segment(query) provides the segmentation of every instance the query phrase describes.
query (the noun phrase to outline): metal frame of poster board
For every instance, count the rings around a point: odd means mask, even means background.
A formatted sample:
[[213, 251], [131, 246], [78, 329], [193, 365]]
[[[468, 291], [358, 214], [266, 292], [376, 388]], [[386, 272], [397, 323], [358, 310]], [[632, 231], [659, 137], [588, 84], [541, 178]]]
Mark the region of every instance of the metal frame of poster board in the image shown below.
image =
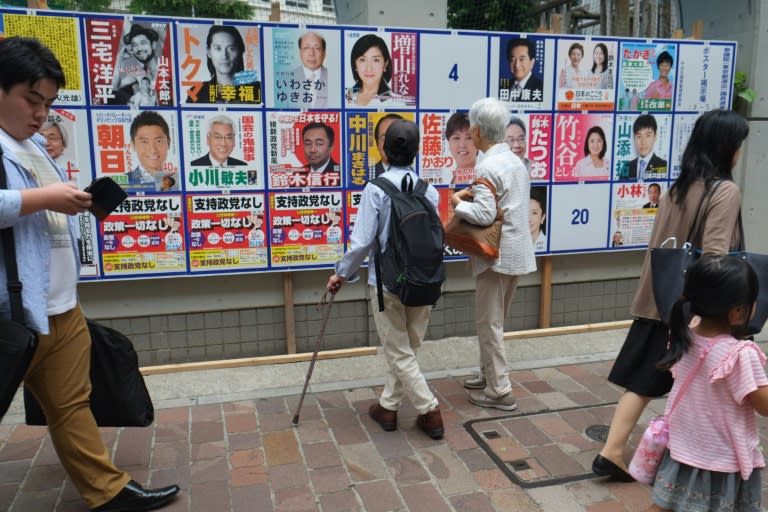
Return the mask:
[[[92, 178], [109, 174], [129, 191], [129, 198], [112, 217], [97, 225], [97, 256], [82, 279], [108, 280], [331, 268], [345, 249], [364, 185], [377, 171], [379, 156], [375, 134], [383, 119], [395, 114], [419, 122], [423, 144], [413, 168], [436, 186], [443, 198], [472, 180], [477, 155], [467, 145], [465, 110], [479, 97], [494, 96], [504, 100], [525, 131], [510, 128], [509, 140], [526, 162], [539, 211], [532, 214], [537, 255], [643, 250], [656, 212], [651, 206], [655, 194], [667, 190], [678, 174], [681, 154], [696, 117], [710, 108], [727, 108], [732, 98], [736, 43], [356, 26], [310, 25], [4, 9], [0, 9], [0, 28], [4, 34], [38, 36], [55, 51], [69, 71], [77, 67], [75, 92], [63, 89], [52, 113], [71, 118], [69, 160], [62, 162], [83, 188]], [[371, 96], [352, 68], [352, 51], [365, 60], [378, 52], [389, 59], [371, 75], [383, 74], [390, 79]], [[305, 50], [318, 58], [318, 33], [326, 42], [321, 54], [326, 73], [303, 71], [298, 41], [307, 32], [316, 33]], [[508, 56], [518, 59], [528, 42], [534, 57], [533, 80], [518, 88]], [[333, 159], [325, 169], [312, 167], [324, 150]], [[570, 69], [572, 49], [580, 49], [579, 69]], [[659, 78], [666, 57], [671, 86]], [[49, 30], [52, 24], [74, 27], [73, 32]], [[447, 247], [447, 260], [465, 259]], [[599, 73], [600, 53], [610, 72]], [[590, 138], [596, 149], [590, 157]]]

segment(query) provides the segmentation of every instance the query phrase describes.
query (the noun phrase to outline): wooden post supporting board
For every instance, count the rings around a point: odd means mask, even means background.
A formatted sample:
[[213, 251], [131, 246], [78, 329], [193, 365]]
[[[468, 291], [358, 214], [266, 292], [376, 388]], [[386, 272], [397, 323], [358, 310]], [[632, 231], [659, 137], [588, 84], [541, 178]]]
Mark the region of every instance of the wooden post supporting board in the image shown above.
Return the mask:
[[283, 272], [282, 275], [283, 282], [284, 304], [285, 329], [286, 341], [286, 348], [287, 354], [296, 354], [297, 346], [296, 346], [295, 323], [295, 313], [293, 293], [293, 273], [289, 272]]
[[552, 260], [551, 256], [544, 256], [540, 258], [541, 268], [540, 303], [539, 307], [540, 311], [539, 328], [549, 328], [551, 324], [552, 285]]

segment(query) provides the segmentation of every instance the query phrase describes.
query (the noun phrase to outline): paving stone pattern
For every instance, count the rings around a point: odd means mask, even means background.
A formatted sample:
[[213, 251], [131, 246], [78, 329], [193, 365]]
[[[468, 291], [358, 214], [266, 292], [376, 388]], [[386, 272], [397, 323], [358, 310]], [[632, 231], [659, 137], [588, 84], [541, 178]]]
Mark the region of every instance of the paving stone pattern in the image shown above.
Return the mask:
[[[299, 396], [290, 396], [158, 410], [155, 424], [147, 428], [103, 429], [102, 434], [118, 465], [140, 482], [156, 487], [178, 482], [183, 489], [179, 499], [163, 510], [169, 512], [337, 511], [382, 512], [386, 511], [443, 512], [541, 511], [642, 512], [650, 505], [650, 488], [639, 484], [621, 484], [594, 478], [574, 481], [570, 476], [584, 474], [600, 445], [585, 435], [587, 426], [608, 422], [621, 391], [605, 381], [610, 361], [512, 372], [511, 376], [520, 411], [516, 414], [477, 407], [469, 403], [459, 378], [430, 381], [441, 403], [446, 429], [445, 440], [433, 441], [415, 428], [415, 411], [406, 403], [400, 411], [400, 430], [386, 433], [367, 417], [367, 410], [381, 389], [372, 387], [308, 394], [296, 428], [291, 424]], [[61, 468], [44, 426], [0, 425], [0, 509], [12, 512], [84, 512], [88, 510]], [[554, 485], [526, 488], [510, 478], [483, 449], [486, 443], [502, 462], [526, 462], [528, 468], [518, 465], [517, 481], [530, 483], [551, 477]], [[643, 420], [662, 409], [664, 400], [655, 400]], [[497, 432], [478, 443], [470, 432]], [[768, 424], [760, 420], [763, 445], [768, 438]]]

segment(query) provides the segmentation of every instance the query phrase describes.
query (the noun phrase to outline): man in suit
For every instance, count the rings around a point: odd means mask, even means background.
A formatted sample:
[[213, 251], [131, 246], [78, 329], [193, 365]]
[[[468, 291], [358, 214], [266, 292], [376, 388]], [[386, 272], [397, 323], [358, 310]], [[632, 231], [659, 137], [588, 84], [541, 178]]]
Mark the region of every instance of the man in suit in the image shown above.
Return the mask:
[[634, 145], [638, 156], [629, 163], [629, 171], [627, 175], [620, 177], [624, 179], [637, 179], [639, 176], [644, 178], [649, 175], [650, 178], [659, 177], [651, 175], [666, 174], [667, 170], [667, 161], [657, 156], [653, 151], [657, 135], [657, 124], [654, 117], [648, 113], [638, 116], [633, 125]]
[[190, 166], [215, 167], [245, 166], [247, 163], [230, 156], [235, 146], [235, 135], [234, 124], [231, 118], [225, 115], [221, 114], [213, 117], [209, 120], [209, 127], [206, 139], [209, 148], [209, 152], [205, 155], [190, 162]]
[[316, 173], [339, 172], [339, 165], [333, 160], [332, 155], [334, 143], [334, 133], [331, 127], [321, 122], [313, 122], [306, 125], [302, 131], [303, 146], [305, 157], [308, 163], [303, 167], [306, 172]]
[[648, 187], [647, 194], [649, 201], [645, 204], [643, 206], [644, 209], [654, 208], [658, 208], [659, 200], [661, 193], [661, 186], [657, 183], [651, 183]]
[[[170, 147], [170, 132], [167, 122], [159, 113], [146, 110], [137, 115], [133, 120], [130, 127], [131, 143], [140, 163], [132, 170], [126, 173], [128, 178], [128, 185], [132, 188], [159, 191], [163, 190], [163, 178], [175, 173], [169, 172], [165, 165]], [[173, 191], [179, 190], [179, 184], [175, 181]]]
[[509, 41], [507, 45], [507, 58], [513, 78], [506, 86], [509, 90], [509, 97], [504, 99], [510, 101], [541, 101], [543, 98], [543, 83], [542, 79], [534, 75], [533, 70], [535, 63], [535, 44], [528, 39], [515, 38]]
[[299, 53], [302, 64], [292, 71], [292, 79], [300, 83], [301, 97], [299, 101], [300, 105], [311, 108], [323, 108], [327, 106], [328, 92], [328, 70], [323, 65], [326, 54], [326, 42], [323, 37], [315, 32], [306, 32], [298, 39]]
[[389, 113], [379, 119], [374, 128], [374, 134], [375, 140], [381, 159], [375, 164], [374, 171], [374, 178], [378, 178], [382, 174], [388, 169], [389, 165], [388, 159], [384, 151], [384, 141], [386, 132], [389, 126], [397, 119], [403, 119], [401, 115], [394, 113]]

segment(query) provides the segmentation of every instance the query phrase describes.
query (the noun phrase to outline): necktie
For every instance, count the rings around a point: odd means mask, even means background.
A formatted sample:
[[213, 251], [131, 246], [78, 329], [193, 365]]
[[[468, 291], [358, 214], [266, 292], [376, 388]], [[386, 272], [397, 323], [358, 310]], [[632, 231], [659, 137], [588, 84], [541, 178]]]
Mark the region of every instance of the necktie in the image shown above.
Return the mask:
[[648, 163], [644, 160], [640, 160], [639, 171], [639, 172], [641, 175], [643, 174], [647, 164]]

